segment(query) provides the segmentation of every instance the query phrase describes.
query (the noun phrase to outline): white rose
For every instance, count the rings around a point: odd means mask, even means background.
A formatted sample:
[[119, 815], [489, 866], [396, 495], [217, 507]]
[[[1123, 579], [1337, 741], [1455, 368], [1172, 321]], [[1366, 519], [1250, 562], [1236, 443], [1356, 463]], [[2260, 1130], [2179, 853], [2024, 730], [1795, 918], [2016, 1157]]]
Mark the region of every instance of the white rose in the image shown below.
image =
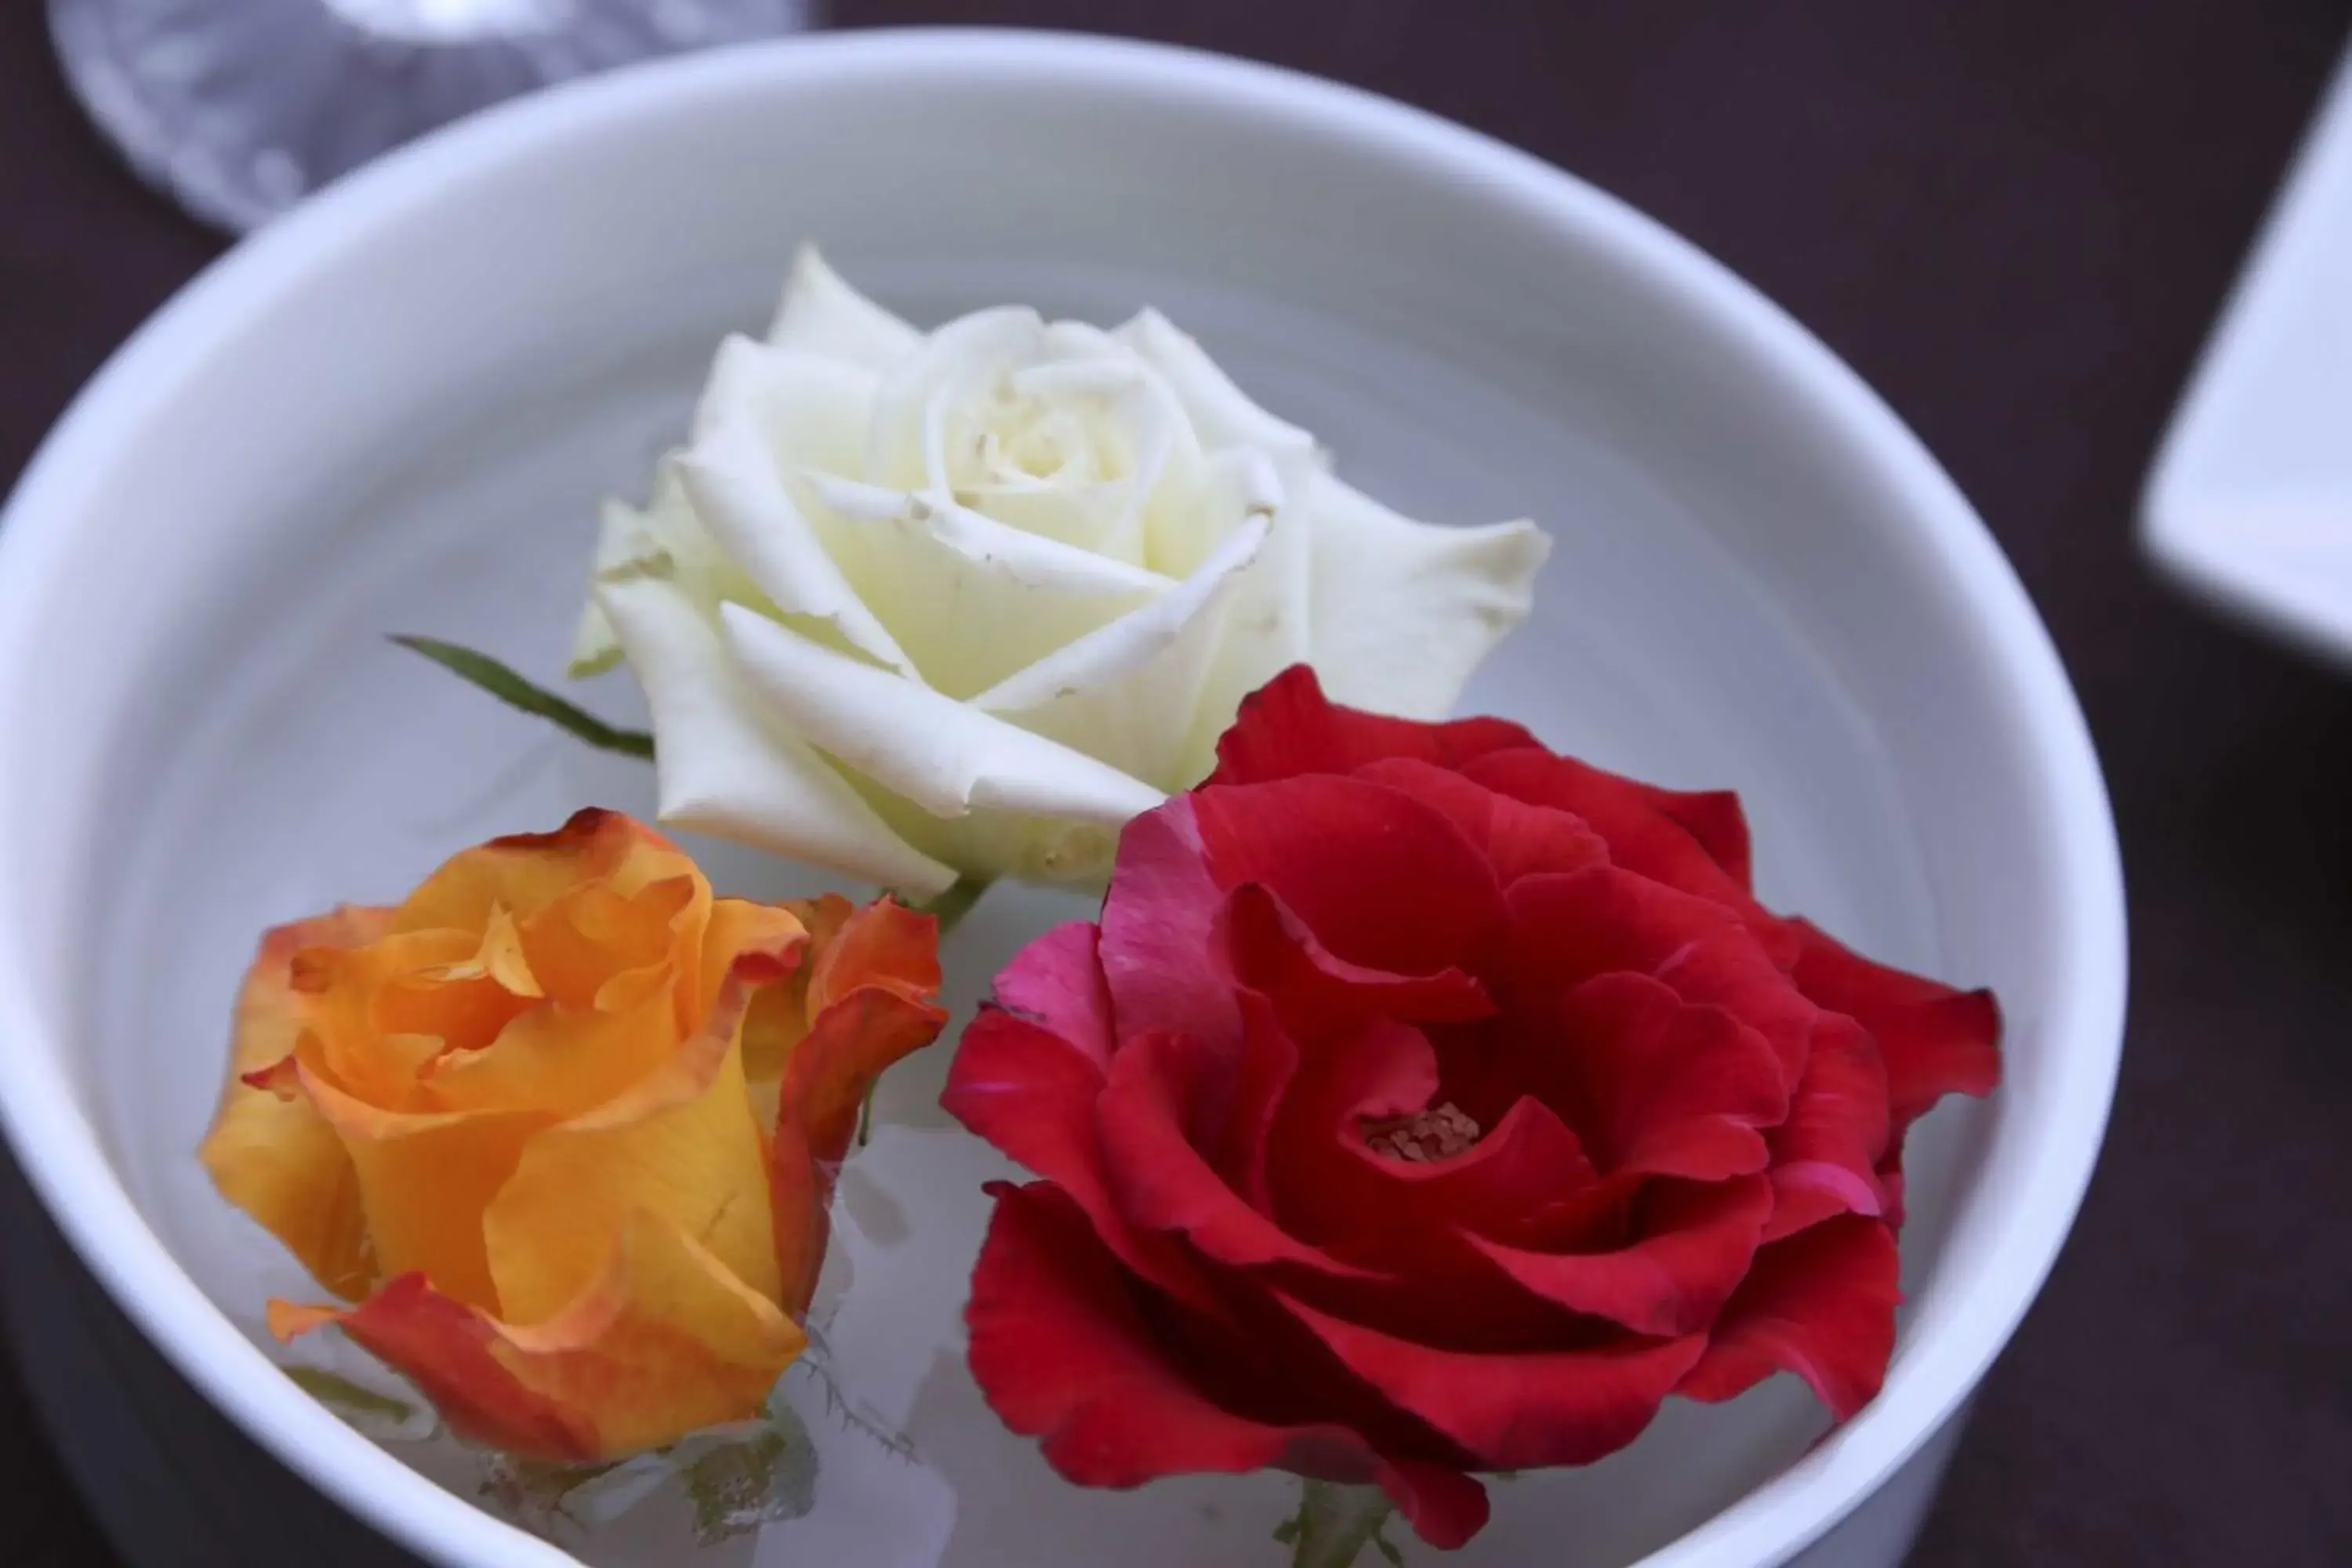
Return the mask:
[[1525, 613], [1549, 541], [1527, 521], [1471, 529], [1422, 525], [1339, 482], [1310, 436], [1254, 405], [1189, 337], [1149, 310], [1113, 332], [1011, 308], [979, 310], [924, 335], [856, 292], [803, 250], [765, 342], [733, 337], [721, 348], [684, 447], [664, 458], [646, 510], [609, 505], [572, 670], [590, 673], [625, 657], [646, 690], [656, 731], [662, 817], [926, 897], [961, 875], [1080, 883], [1100, 880], [1123, 823], [1206, 774], [1240, 699], [1292, 662], [1311, 663], [1335, 700], [1416, 719], [1443, 717], [1480, 658]]

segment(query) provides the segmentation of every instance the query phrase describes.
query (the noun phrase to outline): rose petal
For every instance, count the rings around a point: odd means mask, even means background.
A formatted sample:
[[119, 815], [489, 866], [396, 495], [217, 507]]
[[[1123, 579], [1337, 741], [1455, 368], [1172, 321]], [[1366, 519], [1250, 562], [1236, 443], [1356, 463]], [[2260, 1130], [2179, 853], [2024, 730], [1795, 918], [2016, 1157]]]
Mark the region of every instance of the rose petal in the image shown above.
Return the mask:
[[[559, 1119], [583, 1114], [614, 1098], [676, 1057], [682, 1045], [674, 1000], [666, 985], [655, 988], [633, 1007], [619, 1011], [545, 1005], [519, 1015], [479, 1049], [446, 1051], [425, 1065], [417, 1075], [437, 1108], [451, 1110], [539, 1110]], [[655, 977], [666, 983], [669, 972], [662, 970]]]
[[1186, 752], [1186, 784], [1197, 782], [1214, 768], [1217, 744], [1244, 700], [1283, 669], [1302, 663], [1311, 652], [1311, 518], [1283, 502], [1288, 491], [1282, 463], [1253, 449], [1228, 449], [1203, 459], [1201, 490], [1189, 503], [1158, 509], [1155, 549], [1171, 550], [1170, 535], [1186, 535], [1181, 553], [1155, 556], [1164, 569], [1211, 557], [1218, 542], [1238, 530], [1262, 523], [1266, 536], [1252, 561], [1236, 574], [1226, 601], [1223, 625], [1199, 696]]
[[1773, 1206], [1769, 1183], [1755, 1175], [1716, 1184], [1655, 1183], [1643, 1203], [1642, 1238], [1612, 1252], [1574, 1254], [1523, 1250], [1470, 1234], [1464, 1238], [1527, 1289], [1570, 1310], [1608, 1319], [1639, 1334], [1670, 1336], [1705, 1330], [1744, 1278]]
[[1416, 799], [1374, 784], [1347, 778], [1302, 776], [1260, 784], [1204, 788], [1192, 796], [1211, 876], [1222, 888], [1259, 881], [1277, 895], [1330, 952], [1355, 964], [1402, 973], [1431, 973], [1452, 966], [1475, 967], [1471, 960], [1506, 922], [1505, 906], [1484, 858], [1447, 817]]
[[802, 503], [846, 582], [913, 661], [923, 683], [960, 701], [972, 699], [1082, 638], [1175, 590], [1174, 579], [1036, 534], [1022, 531], [936, 493], [859, 485], [820, 473], [800, 475]]
[[1333, 1279], [1360, 1278], [1365, 1272], [1287, 1233], [1266, 1215], [1249, 1206], [1192, 1142], [1196, 1137], [1214, 1146], [1222, 1141], [1216, 1116], [1230, 1102], [1238, 1064], [1234, 1052], [1192, 1037], [1155, 1033], [1126, 1040], [1115, 1056], [1095, 1113], [1105, 1171], [1118, 1211], [1136, 1226], [1183, 1235], [1199, 1250], [1223, 1264], [1248, 1268], [1286, 1264]]
[[593, 1417], [524, 1383], [493, 1351], [500, 1337], [496, 1321], [432, 1289], [423, 1274], [411, 1271], [392, 1280], [359, 1308], [349, 1311], [271, 1300], [267, 1310], [270, 1332], [282, 1342], [325, 1326], [341, 1326], [364, 1349], [414, 1382], [458, 1435], [504, 1452], [567, 1464], [590, 1462], [601, 1455], [601, 1442]]
[[533, 1323], [559, 1312], [593, 1281], [617, 1230], [631, 1213], [646, 1213], [697, 1239], [740, 1284], [772, 1301], [781, 1299], [762, 1146], [743, 1073], [739, 1035], [754, 991], [784, 979], [797, 952], [797, 930], [782, 951], [739, 952], [725, 986], [697, 1035], [651, 1074], [610, 1100], [532, 1139], [481, 1219], [500, 1316], [510, 1322]]
[[1567, 812], [1528, 804], [1494, 791], [1459, 773], [1411, 757], [1380, 759], [1354, 769], [1353, 775], [1401, 790], [1447, 814], [1473, 844], [1483, 847], [1498, 883], [1507, 887], [1523, 876], [1546, 872], [1570, 872], [1610, 861], [1609, 846], [1581, 818]]
[[405, 1275], [352, 1311], [326, 1312], [272, 1304], [272, 1330], [286, 1338], [332, 1321], [369, 1351], [413, 1380], [460, 1434], [519, 1457], [575, 1463], [614, 1458], [667, 1443], [698, 1428], [749, 1418], [761, 1408], [771, 1386], [805, 1345], [803, 1334], [770, 1300], [739, 1282], [715, 1257], [673, 1226], [639, 1211], [625, 1216], [606, 1268], [560, 1313], [534, 1328], [511, 1327], [431, 1290], [420, 1276]]
[[832, 357], [779, 346], [737, 333], [725, 336], [717, 351], [690, 422], [686, 452], [699, 450], [722, 426], [738, 425], [752, 440], [740, 450], [772, 479], [803, 468], [855, 475], [862, 466], [878, 373]]
[[503, 910], [520, 925], [587, 882], [609, 881], [631, 867], [630, 892], [651, 882], [697, 875], [692, 861], [665, 837], [620, 813], [593, 807], [580, 810], [554, 832], [505, 836], [463, 851], [443, 863], [400, 903], [386, 934], [439, 931], [464, 932], [470, 947], [478, 947], [495, 910]]
[[1297, 502], [1311, 520], [1312, 564], [1310, 662], [1326, 677], [1332, 700], [1416, 718], [1437, 720], [1451, 710], [1471, 672], [1532, 606], [1532, 584], [1551, 548], [1549, 539], [1528, 520], [1469, 529], [1433, 525], [1409, 520], [1319, 470]]
[[[797, 618], [805, 633], [822, 626], [860, 652], [911, 679], [917, 676], [913, 660], [847, 580], [814, 524], [793, 498], [779, 469], [774, 434], [753, 410], [731, 410], [698, 438], [678, 462], [679, 471], [698, 519], [728, 557], [787, 620]], [[863, 403], [871, 387], [855, 381], [850, 372], [850, 384], [831, 390]], [[813, 462], [816, 456], [790, 447], [788, 461]]]
[[1283, 1095], [1265, 1142], [1265, 1163], [1272, 1212], [1286, 1232], [1310, 1244], [1349, 1256], [1378, 1256], [1389, 1239], [1391, 1210], [1365, 1203], [1363, 1181], [1370, 1173], [1363, 1122], [1417, 1113], [1431, 1107], [1439, 1087], [1436, 1054], [1422, 1031], [1391, 1020], [1374, 1018], [1354, 1035], [1319, 1043], [1302, 1057], [1289, 1089]]
[[[373, 1282], [374, 1268], [356, 1175], [341, 1141], [297, 1085], [290, 1058], [300, 1026], [300, 999], [289, 985], [293, 956], [304, 949], [361, 947], [386, 931], [393, 910], [347, 906], [325, 915], [276, 928], [265, 935], [238, 997], [231, 1076], [200, 1156], [220, 1193], [279, 1239], [325, 1288], [346, 1299], [357, 1299]], [[249, 1083], [243, 1075], [268, 1071], [281, 1064], [287, 1066], [285, 1093]]]
[[1824, 1009], [1853, 1017], [1876, 1040], [1887, 1074], [1889, 1100], [1898, 1131], [1948, 1093], [1986, 1095], [1996, 1086], [2000, 1073], [1998, 1043], [2002, 1026], [1998, 1005], [1990, 991], [1961, 992], [1928, 979], [1876, 963], [1848, 950], [1808, 921], [1790, 921], [1801, 947], [1791, 975], [1803, 994]]
[[1206, 1315], [1222, 1315], [1196, 1266], [1184, 1256], [1181, 1241], [1133, 1227], [1116, 1205], [1096, 1128], [1095, 1109], [1104, 1084], [1101, 1068], [1045, 1027], [997, 1008], [983, 1007], [966, 1028], [951, 1068], [941, 1104], [968, 1129], [1032, 1172], [1046, 1178], [1081, 1209], [1097, 1237], [1127, 1269]]
[[1537, 744], [1522, 727], [1498, 719], [1477, 717], [1440, 723], [1424, 723], [1337, 706], [1327, 700], [1315, 670], [1306, 665], [1293, 665], [1243, 701], [1234, 722], [1218, 743], [1218, 765], [1208, 784], [1261, 784], [1304, 773], [1347, 773], [1385, 758], [1407, 757], [1454, 769], [1488, 752]]
[[1458, 1550], [1485, 1527], [1491, 1507], [1485, 1488], [1475, 1479], [1445, 1466], [1408, 1460], [1382, 1461], [1376, 1474], [1376, 1481], [1424, 1542], [1440, 1551]]
[[723, 591], [723, 579], [732, 570], [695, 514], [673, 455], [657, 462], [647, 503], [643, 511], [609, 498], [600, 508], [598, 538], [593, 555], [591, 593], [578, 620], [567, 672], [573, 679], [588, 679], [621, 662], [625, 654], [616, 631], [593, 593], [593, 584], [653, 574], [673, 582], [707, 613]]
[[1794, 960], [1794, 937], [1748, 893], [1746, 828], [1735, 796], [1683, 795], [1656, 788], [1538, 749], [1493, 753], [1472, 761], [1464, 772], [1480, 784], [1530, 804], [1569, 812], [1583, 819], [1607, 842], [1612, 863], [1671, 888], [1733, 910], [1782, 966]]
[[[1130, 1284], [1066, 1194], [1045, 1183], [1023, 1187], [993, 1185], [998, 1201], [975, 1269], [967, 1311], [971, 1373], [993, 1411], [1015, 1433], [1041, 1438], [1044, 1456], [1066, 1479], [1086, 1486], [1126, 1488], [1178, 1473], [1240, 1473], [1275, 1468], [1340, 1482], [1378, 1481], [1433, 1545], [1458, 1546], [1486, 1522], [1484, 1489], [1458, 1471], [1422, 1459], [1382, 1457], [1356, 1432], [1330, 1418], [1266, 1419], [1221, 1405], [1208, 1390], [1250, 1379], [1204, 1375], [1148, 1322]], [[1294, 1367], [1280, 1387], [1312, 1403]], [[1339, 1389], [1333, 1404], [1352, 1396]]]
[[1763, 1037], [1723, 1007], [1686, 1005], [1668, 985], [1639, 974], [1617, 972], [1586, 981], [1563, 1000], [1558, 1025], [1562, 1033], [1531, 1079], [1559, 1095], [1601, 1168], [1710, 1181], [1762, 1171], [1769, 1156], [1763, 1130], [1776, 1127], [1788, 1114], [1790, 1103], [1776, 1056]]
[[1594, 976], [1624, 970], [1660, 980], [1690, 1004], [1723, 1007], [1765, 1037], [1780, 1061], [1784, 1082], [1793, 1084], [1801, 1074], [1819, 1010], [1800, 994], [1747, 923], [1725, 906], [1612, 866], [1564, 874], [1541, 874], [1523, 878], [1507, 890], [1512, 915], [1511, 973], [1520, 996], [1529, 999], [1559, 994]]
[[1316, 444], [1308, 433], [1273, 416], [1248, 398], [1188, 333], [1184, 333], [1156, 310], [1146, 309], [1112, 334], [1155, 367], [1171, 385], [1203, 447], [1210, 451], [1236, 447], [1273, 453], [1310, 455]]
[[1389, 1400], [1475, 1456], [1480, 1468], [1517, 1469], [1591, 1463], [1632, 1443], [1654, 1418], [1664, 1397], [1682, 1380], [1707, 1347], [1703, 1336], [1559, 1352], [1476, 1353], [1445, 1350], [1403, 1341], [1282, 1297], [1283, 1304], [1349, 1368]]
[[1266, 539], [1264, 520], [1251, 519], [1234, 531], [1199, 569], [1179, 585], [1097, 629], [1071, 640], [971, 700], [974, 706], [1090, 754], [1136, 777], [1169, 789], [1194, 783], [1192, 723], [1170, 721], [1195, 711], [1230, 624], [1229, 605], [1241, 574], [1256, 558]]
[[1090, 921], [1075, 921], [1052, 928], [1027, 944], [992, 983], [993, 1000], [1001, 1006], [1049, 1030], [1099, 1067], [1107, 1065], [1115, 1044], [1110, 995], [1097, 955], [1099, 928]]
[[833, 358], [877, 372], [887, 372], [915, 352], [921, 340], [916, 330], [848, 285], [827, 266], [814, 247], [803, 245], [797, 253], [768, 339], [774, 346]]
[[1778, 1201], [1767, 1238], [1776, 1240], [1835, 1214], [1881, 1215], [1883, 1205], [1875, 1173], [1890, 1137], [1886, 1079], [1873, 1040], [1852, 1019], [1823, 1014], [1814, 1031], [1806, 1069], [1790, 1103], [1787, 1119], [1772, 1134], [1772, 1176]]
[[499, 1310], [499, 1300], [483, 1230], [482, 1215], [513, 1173], [528, 1143], [556, 1119], [537, 1110], [433, 1113], [386, 1111], [348, 1094], [324, 1071], [313, 1037], [307, 1037], [296, 1056], [300, 1092], [333, 1129], [350, 1160], [380, 1277], [424, 1273], [436, 1291], [488, 1312]]
[[784, 1067], [771, 1160], [774, 1240], [782, 1279], [781, 1300], [795, 1316], [804, 1312], [814, 1289], [828, 1237], [833, 1183], [855, 1131], [860, 1109], [879, 1076], [899, 1059], [936, 1039], [949, 1015], [933, 1001], [939, 984], [936, 920], [883, 900], [857, 910], [815, 957], [808, 997], [813, 1015], [807, 1035], [793, 1050]]
[[823, 647], [739, 605], [721, 611], [729, 647], [768, 711], [800, 735], [935, 816], [954, 817], [980, 808], [1118, 825], [1161, 803], [1160, 791], [1093, 759], [888, 673]]
[[1166, 1029], [1219, 1041], [1236, 1039], [1241, 1024], [1228, 987], [1201, 984], [1202, 965], [1213, 952], [1214, 921], [1224, 894], [1209, 875], [1192, 795], [1181, 795], [1129, 822], [1120, 837], [1116, 863], [1100, 924], [1099, 958], [1120, 1037]]
[[1475, 977], [1451, 966], [1431, 973], [1402, 974], [1350, 963], [1334, 954], [1262, 883], [1246, 883], [1228, 894], [1218, 914], [1213, 939], [1235, 982], [1269, 998], [1287, 1027], [1311, 1037], [1351, 1031], [1375, 1016], [1416, 1023], [1471, 1021], [1493, 1015], [1496, 1005]]
[[922, 897], [934, 896], [954, 881], [955, 872], [915, 849], [888, 827], [841, 774], [796, 735], [766, 721], [754, 693], [740, 680], [716, 629], [678, 587], [649, 575], [600, 585], [597, 598], [614, 624], [654, 714], [664, 820], [740, 840]]
[[1707, 1352], [1683, 1381], [1678, 1392], [1694, 1399], [1715, 1403], [1735, 1397], [1777, 1371], [1797, 1372], [1839, 1419], [1848, 1418], [1877, 1394], [1894, 1347], [1895, 1308], [1900, 1300], [1896, 1242], [1885, 1225], [1864, 1216], [1846, 1216], [1825, 1221], [1759, 1250], [1747, 1279], [1711, 1330]]

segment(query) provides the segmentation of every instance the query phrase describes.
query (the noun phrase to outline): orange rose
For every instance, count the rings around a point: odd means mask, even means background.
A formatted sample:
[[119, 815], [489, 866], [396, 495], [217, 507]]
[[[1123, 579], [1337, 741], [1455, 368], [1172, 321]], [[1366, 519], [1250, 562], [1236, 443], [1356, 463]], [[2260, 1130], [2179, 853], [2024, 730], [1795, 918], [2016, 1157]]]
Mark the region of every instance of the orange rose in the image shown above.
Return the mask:
[[857, 909], [838, 897], [780, 907], [716, 898], [693, 861], [662, 837], [619, 814], [586, 810], [554, 834], [506, 837], [457, 855], [395, 908], [347, 908], [268, 933], [239, 999], [233, 1077], [202, 1153], [218, 1189], [279, 1238], [349, 1310], [269, 1303], [270, 1326], [282, 1340], [331, 1321], [413, 1380], [459, 1433], [509, 1453], [566, 1462], [611, 1458], [758, 1413], [773, 1382], [804, 1347], [803, 1319], [824, 1257], [831, 1182], [874, 1078], [940, 1032], [935, 921], [886, 901]]

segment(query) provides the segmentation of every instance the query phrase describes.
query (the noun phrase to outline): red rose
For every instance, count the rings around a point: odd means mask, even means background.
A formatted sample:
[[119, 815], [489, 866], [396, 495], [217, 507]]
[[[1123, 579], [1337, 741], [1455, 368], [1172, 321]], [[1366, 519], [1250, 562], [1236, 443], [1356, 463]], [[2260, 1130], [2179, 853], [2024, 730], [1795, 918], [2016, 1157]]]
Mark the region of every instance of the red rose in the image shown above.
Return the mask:
[[1735, 795], [1667, 793], [1558, 756], [1500, 720], [1415, 724], [1330, 706], [1302, 667], [1245, 702], [1209, 782], [1129, 826], [1099, 923], [1058, 927], [1015, 958], [963, 1040], [944, 1101], [965, 1124], [1045, 1180], [1002, 1185], [968, 1307], [972, 1372], [998, 1415], [1076, 1483], [1127, 1487], [1169, 1473], [1282, 1468], [1335, 1481], [1378, 1481], [1429, 1542], [1458, 1546], [1486, 1521], [1485, 1490], [1467, 1472], [1589, 1463], [1633, 1441], [1669, 1394], [1722, 1401], [1780, 1370], [1798, 1373], [1841, 1419], [1876, 1394], [1894, 1342], [1903, 1131], [1946, 1092], [1985, 1093], [1997, 1079], [1995, 1002], [1874, 964], [1750, 897], [1746, 827]]

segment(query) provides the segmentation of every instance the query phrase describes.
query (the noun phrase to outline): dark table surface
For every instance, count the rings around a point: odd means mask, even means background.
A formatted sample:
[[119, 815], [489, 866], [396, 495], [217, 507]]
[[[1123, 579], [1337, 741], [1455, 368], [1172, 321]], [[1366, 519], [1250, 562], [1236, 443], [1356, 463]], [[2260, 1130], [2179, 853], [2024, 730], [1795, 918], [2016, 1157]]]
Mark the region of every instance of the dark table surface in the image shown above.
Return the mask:
[[[2099, 1175], [2052, 1283], [1992, 1376], [1915, 1562], [1920, 1564], [2346, 1564], [2352, 1551], [2352, 684], [2213, 621], [2150, 578], [2133, 544], [2135, 502], [2154, 444], [2352, 19], [2352, 0], [1813, 0], [1769, 5], [1685, 0], [844, 0], [843, 22], [993, 21], [1138, 32], [1286, 63], [1398, 96], [1512, 141], [1630, 199], [1713, 252], [1802, 319], [1886, 395], [1974, 499], [2042, 608], [2082, 694], [2114, 794], [2130, 883], [2135, 973], [2123, 1083]], [[79, 385], [149, 311], [222, 247], [119, 169], [62, 89], [33, 0], [0, 3], [0, 476], [14, 476]], [[0, 1493], [10, 1563], [108, 1563], [10, 1380], [0, 1375]]]

